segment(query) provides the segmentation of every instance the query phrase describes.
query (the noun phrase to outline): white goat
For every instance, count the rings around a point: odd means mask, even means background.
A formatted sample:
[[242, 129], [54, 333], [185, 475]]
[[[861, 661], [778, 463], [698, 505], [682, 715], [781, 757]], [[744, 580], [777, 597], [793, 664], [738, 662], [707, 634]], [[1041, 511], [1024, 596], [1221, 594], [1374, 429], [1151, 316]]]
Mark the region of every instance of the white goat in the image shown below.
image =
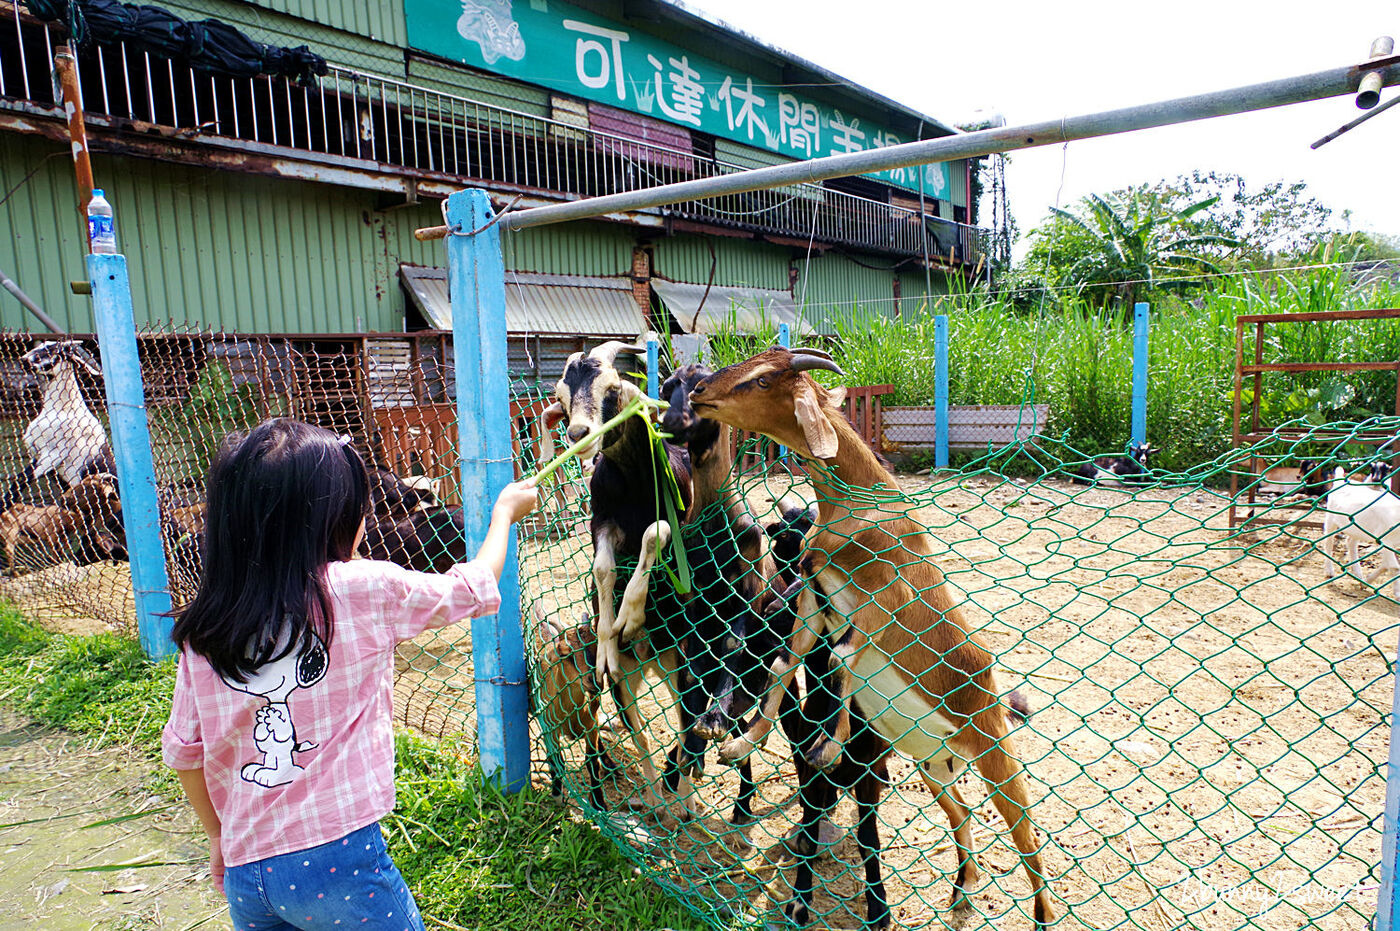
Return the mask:
[[48, 376], [41, 409], [25, 429], [22, 438], [31, 461], [12, 483], [3, 502], [4, 507], [12, 506], [21, 491], [36, 479], [54, 471], [67, 487], [77, 484], [84, 476], [100, 472], [115, 472], [115, 466], [105, 430], [84, 401], [73, 366], [80, 365], [93, 375], [100, 375], [102, 370], [78, 340], [43, 341], [22, 357], [38, 374]]
[[[1386, 571], [1400, 573], [1400, 565], [1395, 552], [1400, 549], [1400, 499], [1382, 484], [1353, 482], [1346, 479], [1344, 468], [1338, 466], [1335, 471], [1324, 504], [1325, 515], [1323, 531], [1319, 546], [1327, 565], [1327, 576], [1330, 580], [1338, 575], [1339, 567], [1332, 553], [1336, 536], [1343, 533], [1347, 547], [1347, 572], [1351, 573], [1358, 559], [1360, 543], [1377, 542], [1380, 546], [1380, 565], [1365, 578], [1368, 585]], [[1400, 601], [1400, 574], [1396, 575], [1392, 596]]]

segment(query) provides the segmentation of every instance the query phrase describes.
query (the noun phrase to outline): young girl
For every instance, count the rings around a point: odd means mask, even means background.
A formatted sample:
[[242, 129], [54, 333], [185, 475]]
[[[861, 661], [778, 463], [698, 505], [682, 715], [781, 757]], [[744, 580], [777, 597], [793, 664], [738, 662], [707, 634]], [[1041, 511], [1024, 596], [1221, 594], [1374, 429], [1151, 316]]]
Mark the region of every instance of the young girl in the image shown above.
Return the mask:
[[208, 474], [204, 575], [198, 594], [175, 622], [173, 636], [181, 651], [171, 714], [163, 734], [164, 759], [178, 775], [210, 839], [212, 880], [227, 897], [235, 929], [424, 929], [413, 898], [386, 851], [378, 823], [394, 806], [391, 706], [394, 646], [426, 630], [497, 611], [509, 526], [535, 508], [536, 492], [531, 483], [509, 484], [496, 500], [485, 541], [476, 559], [438, 575], [411, 572], [386, 562], [352, 559], [362, 538], [370, 500], [365, 466], [347, 439], [293, 419], [273, 419], [225, 445]]

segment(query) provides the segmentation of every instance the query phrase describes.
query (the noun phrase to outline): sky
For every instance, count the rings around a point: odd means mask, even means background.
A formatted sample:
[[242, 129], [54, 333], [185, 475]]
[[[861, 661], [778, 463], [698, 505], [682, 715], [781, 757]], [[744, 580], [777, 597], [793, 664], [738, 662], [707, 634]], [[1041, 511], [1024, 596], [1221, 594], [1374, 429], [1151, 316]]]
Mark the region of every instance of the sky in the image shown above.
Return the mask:
[[[1012, 126], [1213, 91], [1343, 66], [1364, 60], [1375, 36], [1400, 36], [1400, 3], [1352, 0], [1319, 6], [1290, 0], [1178, 0], [1174, 2], [1071, 0], [954, 5], [918, 0], [864, 0], [841, 13], [814, 14], [812, 0], [688, 0], [689, 4], [765, 41], [947, 123], [966, 122], [983, 110], [1002, 114]], [[1006, 165], [1010, 205], [1022, 237], [1017, 254], [1025, 252], [1025, 236], [1056, 203], [1066, 207], [1085, 195], [1176, 177], [1194, 169], [1239, 173], [1254, 187], [1271, 180], [1305, 181], [1310, 194], [1337, 212], [1351, 211], [1349, 227], [1400, 236], [1400, 175], [1393, 169], [1400, 149], [1400, 106], [1313, 151], [1310, 143], [1361, 114], [1350, 96], [1228, 117], [1015, 152]], [[1400, 93], [1399, 87], [1383, 91], [1382, 102]]]

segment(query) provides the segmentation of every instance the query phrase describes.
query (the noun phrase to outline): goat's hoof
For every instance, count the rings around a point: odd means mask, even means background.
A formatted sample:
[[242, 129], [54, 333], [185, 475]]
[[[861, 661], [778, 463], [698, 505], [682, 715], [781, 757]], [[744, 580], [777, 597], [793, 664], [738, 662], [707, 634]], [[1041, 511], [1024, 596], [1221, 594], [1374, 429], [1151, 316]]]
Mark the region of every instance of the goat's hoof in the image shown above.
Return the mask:
[[718, 717], [706, 715], [698, 720], [692, 727], [692, 734], [706, 741], [714, 741], [722, 739], [730, 734], [732, 729], [730, 725], [721, 721]]
[[810, 748], [807, 754], [807, 762], [818, 770], [825, 770], [834, 766], [840, 761], [842, 754], [841, 745], [834, 740], [828, 739], [821, 739]]
[[746, 737], [741, 736], [730, 740], [721, 745], [718, 752], [718, 756], [721, 762], [732, 765], [736, 764], [749, 756], [755, 748], [753, 743]]
[[811, 921], [808, 904], [795, 898], [784, 907], [784, 914], [787, 920], [798, 927], [806, 927]]

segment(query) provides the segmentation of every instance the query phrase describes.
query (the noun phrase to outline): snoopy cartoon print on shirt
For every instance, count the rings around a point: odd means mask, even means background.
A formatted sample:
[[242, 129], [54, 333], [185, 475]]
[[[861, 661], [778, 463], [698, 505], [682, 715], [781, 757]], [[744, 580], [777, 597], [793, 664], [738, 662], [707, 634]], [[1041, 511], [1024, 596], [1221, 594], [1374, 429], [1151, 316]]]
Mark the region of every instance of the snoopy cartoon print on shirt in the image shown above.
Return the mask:
[[[241, 768], [240, 776], [245, 781], [269, 788], [291, 783], [304, 768], [295, 762], [294, 755], [316, 749], [319, 744], [313, 741], [298, 742], [288, 702], [291, 693], [299, 688], [309, 688], [325, 676], [328, 666], [328, 652], [323, 642], [313, 632], [309, 643], [259, 667], [244, 683], [224, 677], [223, 681], [230, 688], [264, 698], [268, 703], [256, 711], [253, 732], [254, 748], [262, 754], [261, 762], [249, 762]], [[285, 647], [285, 640], [277, 646], [279, 651]]]

